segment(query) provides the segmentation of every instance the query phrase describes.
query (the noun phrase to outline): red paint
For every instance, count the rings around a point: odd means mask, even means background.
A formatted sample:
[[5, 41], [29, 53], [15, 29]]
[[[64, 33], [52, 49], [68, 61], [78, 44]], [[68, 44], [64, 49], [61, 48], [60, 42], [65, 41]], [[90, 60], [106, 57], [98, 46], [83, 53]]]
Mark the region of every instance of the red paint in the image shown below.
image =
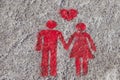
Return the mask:
[[65, 9], [61, 9], [60, 12], [61, 17], [68, 21], [69, 21], [75, 18], [76, 16], [77, 18], [78, 11], [74, 9], [67, 10]]
[[[86, 29], [86, 25], [84, 23], [80, 23], [76, 25], [76, 27], [77, 31], [72, 35], [71, 34], [71, 38], [69, 40], [66, 48], [68, 48], [72, 42], [74, 38], [74, 41], [75, 39], [73, 46], [73, 47], [70, 54], [70, 58], [75, 58], [76, 60], [75, 59], [76, 69], [76, 74], [79, 75], [81, 71], [81, 66], [83, 70], [83, 74], [86, 75], [88, 71], [88, 59], [93, 59], [94, 57], [95, 56], [91, 53], [91, 49], [95, 51], [96, 51], [96, 47], [91, 37], [88, 33], [84, 31]], [[81, 60], [80, 59], [82, 59], [82, 63]], [[89, 45], [90, 43], [90, 47]]]
[[82, 71], [85, 76], [88, 72], [88, 61], [89, 59], [93, 59], [94, 57], [94, 56], [91, 51], [91, 50], [96, 51], [96, 47], [90, 35], [86, 32], [85, 33], [86, 25], [83, 23], [78, 23], [76, 26], [77, 31], [71, 35], [71, 36], [67, 44], [66, 43], [64, 40], [64, 39], [61, 32], [57, 30], [53, 30], [57, 25], [56, 21], [50, 20], [46, 23], [46, 26], [50, 29], [40, 31], [38, 34], [37, 39], [36, 50], [39, 51], [41, 50], [42, 51], [42, 55], [41, 70], [41, 75], [44, 76], [48, 76], [48, 72], [49, 62], [50, 59], [50, 73], [52, 76], [56, 76], [57, 74], [57, 70], [56, 72], [57, 66], [56, 56], [57, 54], [57, 45], [58, 39], [61, 41], [65, 49], [68, 49], [74, 39], [74, 42], [73, 47], [70, 54], [70, 58], [75, 58], [76, 71], [76, 75], [80, 75]]
[[57, 30], [53, 30], [53, 27], [54, 29], [57, 25], [57, 23], [55, 21], [51, 20], [49, 20], [46, 24], [46, 26], [50, 29], [46, 30], [43, 30], [38, 33], [37, 39], [36, 50], [38, 51], [42, 50], [42, 57], [41, 68], [42, 68], [41, 72], [42, 76], [48, 76], [48, 69], [49, 63], [48, 63], [50, 59], [50, 73], [52, 76], [56, 76], [57, 74], [56, 70], [57, 64], [56, 60], [57, 50], [56, 51], [57, 47], [57, 44], [58, 38], [62, 43], [65, 48], [65, 42], [61, 32]]

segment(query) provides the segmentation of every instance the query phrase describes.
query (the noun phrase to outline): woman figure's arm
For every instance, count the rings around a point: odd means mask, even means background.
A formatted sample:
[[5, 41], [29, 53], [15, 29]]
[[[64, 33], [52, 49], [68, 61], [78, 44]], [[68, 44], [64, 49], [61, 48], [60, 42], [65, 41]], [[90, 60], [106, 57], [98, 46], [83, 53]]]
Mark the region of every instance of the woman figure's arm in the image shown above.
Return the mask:
[[90, 35], [87, 33], [85, 33], [86, 37], [87, 37], [90, 44], [92, 50], [96, 51], [96, 47], [94, 42]]
[[69, 48], [75, 36], [75, 33], [71, 35], [68, 41], [66, 48], [67, 50]]

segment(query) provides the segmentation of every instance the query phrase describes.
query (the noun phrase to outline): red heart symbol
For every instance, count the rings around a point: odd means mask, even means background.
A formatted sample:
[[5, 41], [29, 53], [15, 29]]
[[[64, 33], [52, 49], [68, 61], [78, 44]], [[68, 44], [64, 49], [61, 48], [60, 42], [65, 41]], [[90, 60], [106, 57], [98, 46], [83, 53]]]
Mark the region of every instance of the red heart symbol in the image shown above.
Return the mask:
[[69, 21], [73, 19], [75, 18], [73, 17], [76, 17], [78, 13], [78, 11], [74, 9], [67, 10], [65, 9], [61, 9], [60, 12], [61, 17], [67, 20], [68, 21]]

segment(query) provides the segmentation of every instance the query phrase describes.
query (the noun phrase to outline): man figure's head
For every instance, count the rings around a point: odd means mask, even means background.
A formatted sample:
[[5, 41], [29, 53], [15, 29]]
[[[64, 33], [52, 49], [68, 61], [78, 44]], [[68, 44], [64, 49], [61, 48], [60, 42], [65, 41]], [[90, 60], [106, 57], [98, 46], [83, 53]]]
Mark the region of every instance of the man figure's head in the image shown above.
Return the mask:
[[57, 22], [56, 22], [53, 20], [48, 20], [46, 24], [46, 26], [50, 29], [52, 29], [56, 27], [57, 26]]

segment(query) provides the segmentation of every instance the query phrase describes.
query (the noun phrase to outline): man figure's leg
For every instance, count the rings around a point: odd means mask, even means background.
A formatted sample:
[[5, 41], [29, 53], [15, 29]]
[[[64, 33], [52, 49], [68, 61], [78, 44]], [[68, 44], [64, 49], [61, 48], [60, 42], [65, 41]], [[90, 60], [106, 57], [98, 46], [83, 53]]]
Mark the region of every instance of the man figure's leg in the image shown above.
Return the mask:
[[57, 74], [56, 67], [57, 69], [57, 63], [56, 52], [56, 48], [52, 48], [54, 49], [51, 49], [50, 54], [50, 73], [52, 76], [56, 76]]
[[49, 56], [48, 49], [43, 49], [42, 53], [42, 57], [41, 68], [41, 75], [44, 76], [48, 76], [48, 62]]

